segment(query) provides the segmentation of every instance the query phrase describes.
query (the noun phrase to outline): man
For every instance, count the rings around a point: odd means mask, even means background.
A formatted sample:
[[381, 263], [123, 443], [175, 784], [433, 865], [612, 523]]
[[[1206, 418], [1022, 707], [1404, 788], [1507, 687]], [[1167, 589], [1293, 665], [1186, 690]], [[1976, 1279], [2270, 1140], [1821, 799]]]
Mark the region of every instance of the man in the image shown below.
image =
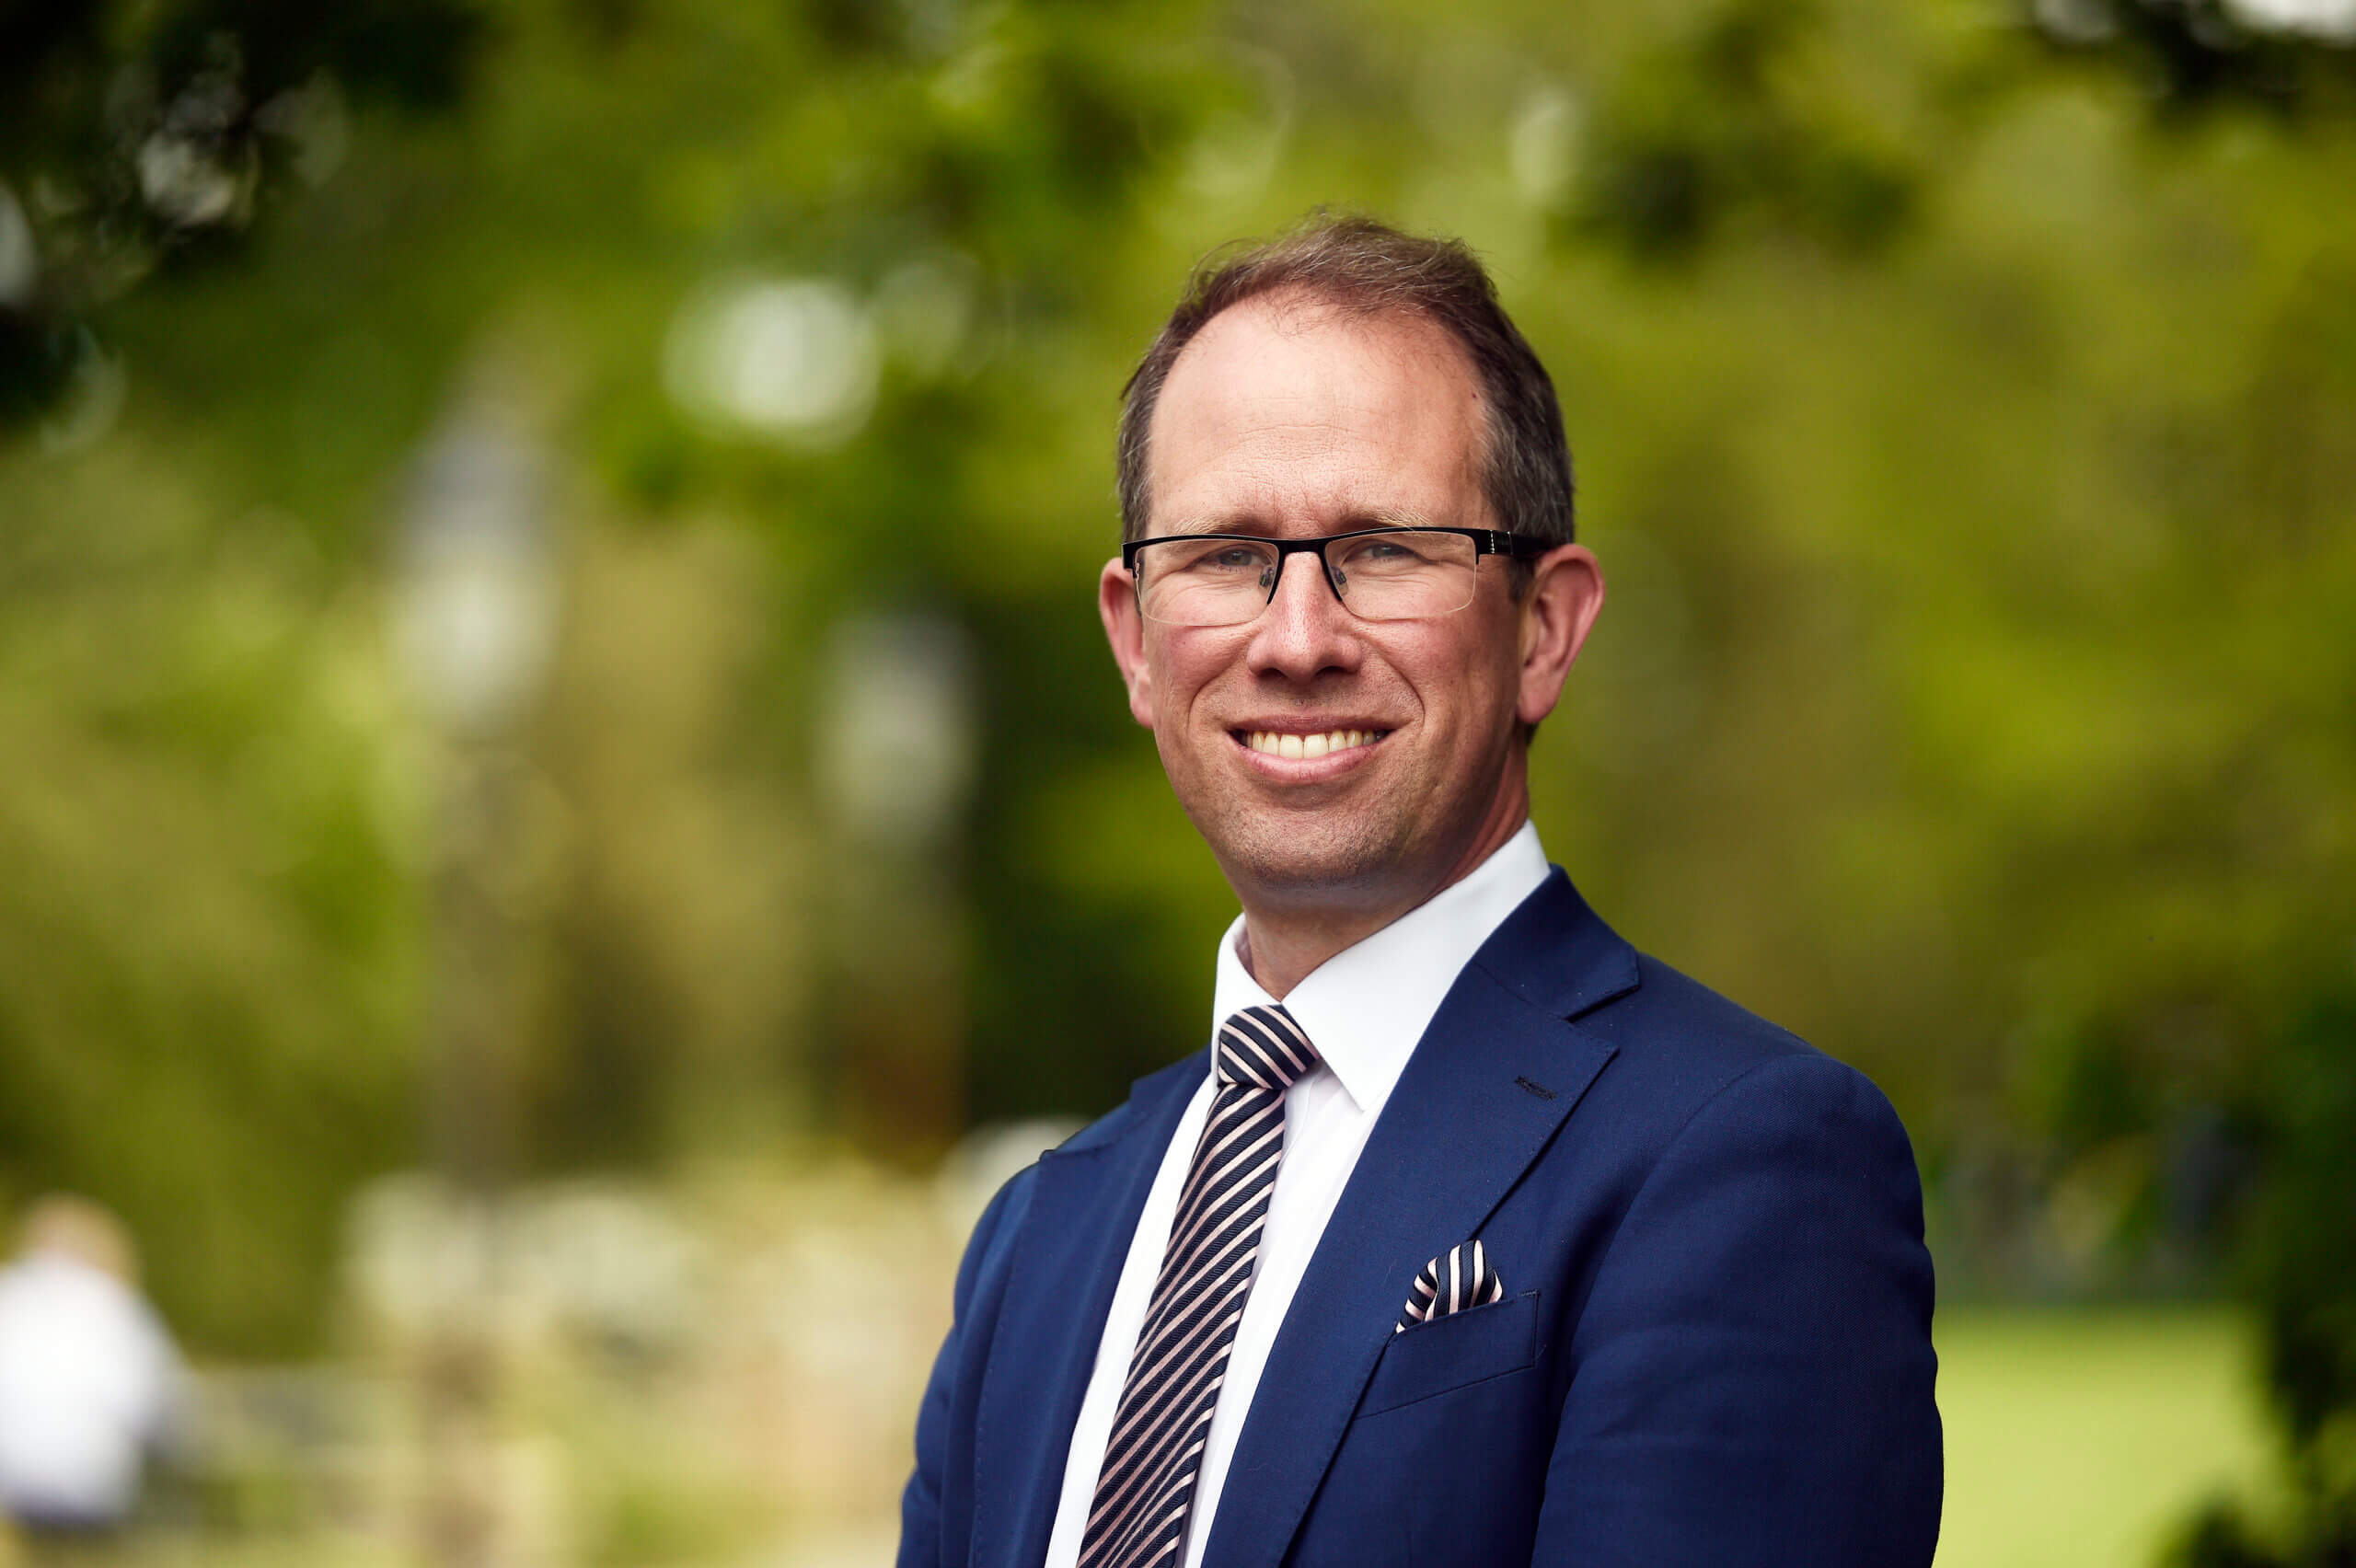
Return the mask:
[[1911, 1150], [1889, 1106], [1865, 1078], [1623, 943], [1546, 861], [1526, 813], [1528, 737], [1552, 709], [1605, 596], [1596, 559], [1572, 538], [1570, 466], [1553, 388], [1469, 251], [1347, 219], [1318, 224], [1200, 276], [1128, 386], [1119, 449], [1125, 552], [1103, 571], [1099, 605], [1133, 710], [1243, 908], [1218, 949], [1212, 1047], [1136, 1085], [1129, 1101], [1011, 1182], [978, 1222], [956, 1284], [955, 1319], [921, 1406], [901, 1565], [1519, 1563], [1926, 1565], [1934, 1553], [1942, 1479], [1927, 1258]]

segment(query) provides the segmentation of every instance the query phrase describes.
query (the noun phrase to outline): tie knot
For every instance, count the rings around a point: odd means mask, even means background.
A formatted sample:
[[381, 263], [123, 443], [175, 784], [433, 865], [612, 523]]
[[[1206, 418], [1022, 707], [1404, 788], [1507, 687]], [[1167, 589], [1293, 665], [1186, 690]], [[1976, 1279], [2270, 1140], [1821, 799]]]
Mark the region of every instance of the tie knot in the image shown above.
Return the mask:
[[1289, 1014], [1280, 1005], [1241, 1009], [1219, 1029], [1216, 1056], [1218, 1079], [1222, 1086], [1237, 1084], [1281, 1091], [1309, 1071], [1318, 1060], [1317, 1051]]

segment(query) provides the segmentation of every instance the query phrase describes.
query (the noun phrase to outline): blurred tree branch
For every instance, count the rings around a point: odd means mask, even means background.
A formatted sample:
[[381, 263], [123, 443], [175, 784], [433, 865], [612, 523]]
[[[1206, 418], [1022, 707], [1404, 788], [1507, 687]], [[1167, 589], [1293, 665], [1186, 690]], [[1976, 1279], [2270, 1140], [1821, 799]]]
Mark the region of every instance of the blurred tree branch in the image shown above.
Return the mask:
[[2356, 110], [2356, 6], [2334, 28], [2290, 15], [2269, 24], [2266, 7], [2223, 0], [2035, 0], [2010, 22], [1967, 31], [1916, 85], [1923, 102], [1911, 119], [1831, 57], [1827, 43], [1841, 29], [1826, 6], [1807, 0], [1726, 0], [1679, 36], [1646, 53], [1604, 96], [1596, 116], [1581, 199], [1566, 218], [1566, 236], [1599, 241], [1647, 266], [1681, 268], [1741, 231], [1779, 230], [1854, 258], [1874, 254], [1907, 231], [2009, 97], [2057, 74], [2126, 80], [2141, 89], [2155, 126], [2178, 130], [2236, 109], [2255, 109], [2285, 132]]
[[318, 6], [283, 0], [167, 0], [146, 6], [105, 0], [4, 0], [0, 14], [0, 251], [17, 248], [0, 262], [0, 433], [43, 412], [68, 393], [102, 349], [93, 329], [106, 306], [153, 276], [239, 249], [260, 220], [298, 190], [330, 179], [342, 156], [352, 107], [379, 100], [421, 110], [447, 110], [461, 101], [488, 20], [474, 0], [364, 0]]

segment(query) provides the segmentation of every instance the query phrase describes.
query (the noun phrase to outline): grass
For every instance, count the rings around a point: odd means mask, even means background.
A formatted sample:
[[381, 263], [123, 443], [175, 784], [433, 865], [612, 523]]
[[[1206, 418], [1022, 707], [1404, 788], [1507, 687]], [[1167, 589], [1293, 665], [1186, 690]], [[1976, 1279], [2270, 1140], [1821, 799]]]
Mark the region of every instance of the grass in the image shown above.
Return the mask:
[[2149, 1568], [2191, 1507], [2222, 1490], [2265, 1496], [2273, 1464], [2272, 1439], [2255, 1381], [2253, 1334], [2245, 1318], [2216, 1309], [1942, 1309], [1935, 1330], [1941, 1365], [1938, 1397], [1946, 1425], [1947, 1479], [1939, 1568]]

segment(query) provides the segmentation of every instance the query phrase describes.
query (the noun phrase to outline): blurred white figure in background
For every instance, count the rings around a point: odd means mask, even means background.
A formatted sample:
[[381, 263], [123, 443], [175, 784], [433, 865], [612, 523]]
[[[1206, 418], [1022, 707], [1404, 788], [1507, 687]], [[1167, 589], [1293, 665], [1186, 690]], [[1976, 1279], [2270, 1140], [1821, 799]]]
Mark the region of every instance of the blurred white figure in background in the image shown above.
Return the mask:
[[136, 1253], [126, 1229], [109, 1211], [87, 1200], [60, 1196], [40, 1200], [26, 1212], [19, 1257], [0, 1273], [0, 1508], [20, 1527], [37, 1533], [102, 1532], [125, 1523], [136, 1504], [146, 1458], [178, 1442], [184, 1401], [179, 1358], [161, 1320], [136, 1290]]

